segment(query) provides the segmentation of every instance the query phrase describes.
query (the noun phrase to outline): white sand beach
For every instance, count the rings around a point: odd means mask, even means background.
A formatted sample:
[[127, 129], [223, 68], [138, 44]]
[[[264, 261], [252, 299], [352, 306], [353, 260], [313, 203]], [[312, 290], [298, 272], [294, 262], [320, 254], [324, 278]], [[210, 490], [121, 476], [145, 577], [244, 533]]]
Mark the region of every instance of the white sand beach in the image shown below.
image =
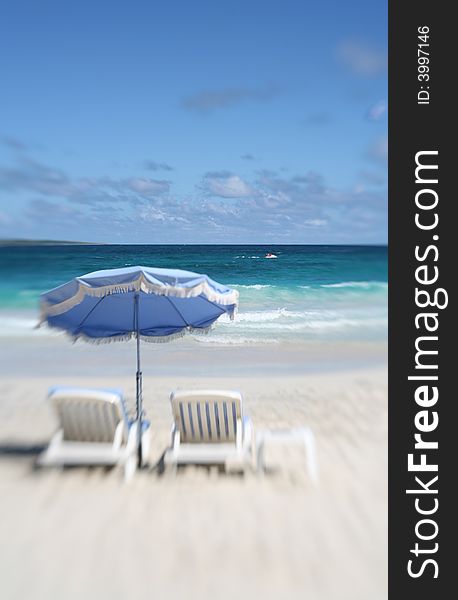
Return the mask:
[[[303, 348], [294, 347], [214, 348], [191, 341], [143, 348], [145, 408], [154, 430], [148, 468], [137, 473], [129, 485], [123, 483], [121, 470], [90, 469], [36, 470], [33, 462], [55, 429], [56, 422], [45, 395], [50, 384], [122, 387], [132, 408], [135, 391], [133, 345], [120, 343], [98, 348], [57, 338], [1, 340], [0, 435], [0, 483], [1, 489], [0, 540], [1, 597], [7, 599], [100, 599], [249, 598], [288, 598], [306, 597], [316, 600], [379, 600], [387, 596], [387, 407], [384, 344]], [[167, 395], [174, 388], [208, 388], [238, 389], [243, 393], [245, 411], [250, 414], [257, 429], [310, 426], [316, 434], [320, 475], [318, 487], [314, 487], [303, 465], [303, 456], [292, 448], [282, 448], [268, 457], [273, 468], [262, 477], [253, 472], [227, 475], [214, 468], [184, 467], [174, 477], [160, 470], [157, 463], [169, 442], [171, 412]]]

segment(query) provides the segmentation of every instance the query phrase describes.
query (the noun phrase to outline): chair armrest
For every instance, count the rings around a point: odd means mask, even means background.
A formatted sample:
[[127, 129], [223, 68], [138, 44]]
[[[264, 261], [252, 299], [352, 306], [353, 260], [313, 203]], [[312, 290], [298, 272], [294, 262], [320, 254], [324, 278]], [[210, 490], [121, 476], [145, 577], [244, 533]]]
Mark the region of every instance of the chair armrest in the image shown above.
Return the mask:
[[175, 424], [173, 424], [171, 433], [172, 437], [171, 444], [173, 453], [177, 453], [179, 449], [180, 443], [180, 431], [176, 428]]
[[54, 447], [61, 444], [63, 440], [64, 432], [62, 428], [59, 428], [53, 435], [48, 446], [49, 451], [50, 450]]
[[115, 432], [113, 440], [113, 450], [119, 450], [123, 441], [123, 436], [125, 428], [125, 424], [124, 421], [120, 421], [117, 426]]

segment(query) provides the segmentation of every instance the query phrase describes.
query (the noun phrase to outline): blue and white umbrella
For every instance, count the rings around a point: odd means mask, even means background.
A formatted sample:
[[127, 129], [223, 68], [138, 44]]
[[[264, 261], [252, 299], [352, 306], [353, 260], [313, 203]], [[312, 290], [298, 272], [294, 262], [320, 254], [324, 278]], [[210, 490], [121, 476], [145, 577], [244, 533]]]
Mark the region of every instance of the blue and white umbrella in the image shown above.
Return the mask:
[[190, 332], [207, 332], [221, 315], [226, 314], [233, 318], [238, 304], [238, 292], [216, 282], [205, 275], [181, 270], [136, 266], [127, 268], [97, 271], [76, 278], [41, 295], [41, 322], [65, 331], [75, 340], [80, 339], [91, 342], [99, 343], [136, 338], [137, 342], [136, 406], [139, 423], [139, 462], [141, 463], [142, 375], [140, 363], [140, 340], [155, 342], [169, 341]]

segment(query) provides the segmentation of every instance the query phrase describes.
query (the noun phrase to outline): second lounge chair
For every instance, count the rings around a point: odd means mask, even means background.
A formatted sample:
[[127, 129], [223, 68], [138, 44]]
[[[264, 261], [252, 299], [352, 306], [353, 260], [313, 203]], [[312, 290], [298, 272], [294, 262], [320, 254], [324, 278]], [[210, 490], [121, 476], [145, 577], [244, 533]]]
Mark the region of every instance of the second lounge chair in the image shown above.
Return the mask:
[[215, 390], [194, 390], [172, 392], [170, 398], [174, 422], [172, 429], [172, 441], [171, 446], [164, 455], [164, 463], [175, 468], [179, 464], [223, 464], [226, 470], [243, 470], [252, 463], [253, 443], [253, 431], [251, 420], [242, 414], [242, 397], [239, 392]]

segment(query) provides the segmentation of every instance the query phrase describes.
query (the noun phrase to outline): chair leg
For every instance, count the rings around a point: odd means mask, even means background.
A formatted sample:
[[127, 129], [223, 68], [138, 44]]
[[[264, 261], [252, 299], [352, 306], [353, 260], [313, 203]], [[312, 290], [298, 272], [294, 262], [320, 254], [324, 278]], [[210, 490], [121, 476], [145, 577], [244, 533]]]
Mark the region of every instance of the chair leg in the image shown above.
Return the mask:
[[149, 457], [151, 442], [151, 433], [149, 429], [143, 433], [142, 438], [142, 466], [147, 465], [149, 462]]
[[315, 439], [313, 434], [310, 430], [304, 433], [304, 443], [306, 454], [307, 467], [312, 481], [315, 486], [319, 485], [318, 484], [318, 469], [316, 456], [316, 452]]
[[256, 469], [258, 474], [260, 475], [264, 475], [265, 471], [265, 454], [264, 441], [262, 440], [258, 440], [257, 442], [256, 455]]
[[136, 470], [137, 464], [137, 458], [135, 453], [133, 453], [128, 456], [124, 465], [124, 479], [125, 483], [129, 483], [133, 476]]
[[163, 461], [164, 469], [164, 474], [172, 477], [176, 476], [177, 472], [178, 464], [177, 458], [173, 450], [169, 449], [165, 453]]
[[168, 463], [166, 470], [170, 477], [176, 477], [177, 475], [178, 467], [178, 463], [175, 461], [173, 461]]

